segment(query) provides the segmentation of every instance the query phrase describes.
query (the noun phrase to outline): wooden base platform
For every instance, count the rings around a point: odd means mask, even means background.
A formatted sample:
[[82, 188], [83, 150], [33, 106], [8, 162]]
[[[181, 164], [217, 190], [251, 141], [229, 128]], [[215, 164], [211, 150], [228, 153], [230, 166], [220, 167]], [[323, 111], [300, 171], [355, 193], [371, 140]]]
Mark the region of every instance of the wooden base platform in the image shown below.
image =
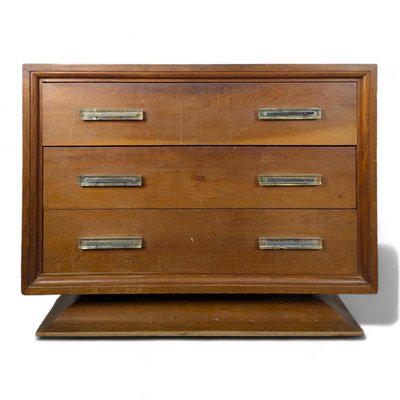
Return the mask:
[[224, 337], [229, 336], [246, 337], [329, 336], [363, 336], [363, 331], [336, 295], [164, 295], [84, 295], [80, 296], [64, 295], [59, 297], [55, 304], [35, 334], [40, 337], [140, 337], [201, 336]]

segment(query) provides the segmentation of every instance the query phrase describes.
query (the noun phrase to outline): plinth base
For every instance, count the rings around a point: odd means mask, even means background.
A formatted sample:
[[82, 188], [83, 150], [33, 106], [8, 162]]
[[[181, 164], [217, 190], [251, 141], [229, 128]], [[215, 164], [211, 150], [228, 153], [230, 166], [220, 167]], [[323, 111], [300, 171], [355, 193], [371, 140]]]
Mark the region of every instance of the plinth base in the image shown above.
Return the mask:
[[108, 337], [201, 336], [223, 337], [227, 336], [246, 337], [257, 336], [261, 337], [304, 336], [362, 336], [363, 332], [337, 295], [156, 295], [85, 295], [81, 296], [61, 295], [35, 334], [40, 337]]

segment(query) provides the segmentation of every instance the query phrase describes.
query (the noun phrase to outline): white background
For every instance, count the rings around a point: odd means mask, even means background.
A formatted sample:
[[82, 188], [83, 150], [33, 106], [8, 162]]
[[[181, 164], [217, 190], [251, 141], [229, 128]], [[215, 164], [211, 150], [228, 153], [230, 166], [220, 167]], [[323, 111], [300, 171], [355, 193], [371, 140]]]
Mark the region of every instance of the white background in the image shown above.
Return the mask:
[[[108, 0], [59, 2], [10, 0], [2, 3], [0, 11], [0, 52], [1, 60], [0, 113], [1, 133], [0, 156], [0, 246], [1, 250], [0, 297], [0, 399], [173, 399], [335, 399], [356, 397], [362, 399], [399, 398], [398, 368], [400, 355], [398, 309], [399, 192], [400, 100], [400, 27], [396, 1], [308, 1], [233, 1], [132, 1]], [[56, 296], [21, 296], [20, 291], [21, 170], [21, 63], [341, 63], [377, 63], [379, 67], [379, 152], [379, 195], [380, 291], [379, 295], [341, 296], [366, 331], [366, 338], [361, 340], [281, 340], [277, 339], [259, 340], [37, 340], [33, 333], [54, 302]]]

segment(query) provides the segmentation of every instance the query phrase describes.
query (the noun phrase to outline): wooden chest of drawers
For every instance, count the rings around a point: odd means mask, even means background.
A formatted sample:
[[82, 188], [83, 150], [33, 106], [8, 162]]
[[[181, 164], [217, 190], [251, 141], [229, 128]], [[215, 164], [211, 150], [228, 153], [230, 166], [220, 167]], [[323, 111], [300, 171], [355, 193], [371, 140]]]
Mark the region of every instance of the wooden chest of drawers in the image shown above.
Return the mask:
[[[38, 336], [113, 335], [360, 335], [362, 331], [335, 296], [315, 297], [310, 294], [369, 293], [377, 291], [376, 216], [376, 65], [337, 65], [93, 66], [25, 65], [24, 70], [24, 172], [22, 270], [22, 290], [24, 294], [63, 294], [38, 331]], [[282, 315], [291, 311], [292, 326], [282, 323]], [[315, 314], [323, 313], [317, 324]]]

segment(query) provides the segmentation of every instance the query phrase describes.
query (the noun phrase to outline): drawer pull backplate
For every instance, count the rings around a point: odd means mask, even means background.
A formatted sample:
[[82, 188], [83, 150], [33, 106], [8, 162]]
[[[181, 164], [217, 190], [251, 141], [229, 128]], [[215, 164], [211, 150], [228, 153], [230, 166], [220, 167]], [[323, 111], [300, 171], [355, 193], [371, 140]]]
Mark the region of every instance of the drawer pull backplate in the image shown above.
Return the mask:
[[138, 109], [116, 109], [112, 110], [108, 109], [107, 110], [95, 109], [85, 109], [80, 111], [80, 119], [84, 121], [113, 121], [136, 120], [144, 120], [144, 110]]
[[260, 186], [316, 186], [321, 185], [322, 178], [320, 174], [305, 174], [301, 175], [297, 174], [290, 174], [286, 175], [258, 175], [258, 182]]
[[322, 115], [322, 111], [321, 108], [264, 108], [258, 110], [258, 116], [259, 120], [305, 120], [303, 119], [314, 120], [321, 119]]
[[79, 249], [84, 250], [101, 250], [124, 249], [142, 249], [142, 237], [122, 237], [120, 238], [81, 238], [79, 241]]
[[259, 237], [259, 249], [264, 250], [318, 250], [322, 249], [322, 239], [317, 237], [299, 238], [281, 238]]
[[139, 176], [85, 176], [79, 176], [79, 182], [80, 186], [85, 187], [138, 187], [142, 186], [142, 176], [138, 175]]

